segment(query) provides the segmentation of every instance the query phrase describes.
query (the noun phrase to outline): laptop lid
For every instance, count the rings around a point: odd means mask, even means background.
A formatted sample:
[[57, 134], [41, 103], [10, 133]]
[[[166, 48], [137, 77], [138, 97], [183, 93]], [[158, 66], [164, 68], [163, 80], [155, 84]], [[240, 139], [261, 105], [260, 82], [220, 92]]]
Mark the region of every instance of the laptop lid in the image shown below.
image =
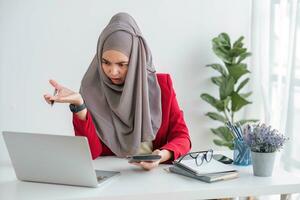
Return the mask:
[[86, 137], [81, 137], [41, 134], [32, 133], [12, 132], [4, 131], [3, 135], [16, 175], [19, 180], [27, 181], [51, 183], [72, 185], [94, 187], [98, 185], [96, 174], [93, 167], [91, 155]]

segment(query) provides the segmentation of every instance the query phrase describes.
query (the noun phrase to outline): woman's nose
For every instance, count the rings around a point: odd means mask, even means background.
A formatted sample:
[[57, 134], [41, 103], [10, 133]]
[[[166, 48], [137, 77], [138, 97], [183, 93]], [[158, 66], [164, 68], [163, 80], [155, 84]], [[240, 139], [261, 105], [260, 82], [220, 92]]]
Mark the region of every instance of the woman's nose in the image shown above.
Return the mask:
[[119, 70], [117, 66], [113, 66], [111, 69], [111, 75], [113, 75], [114, 76], [119, 74]]

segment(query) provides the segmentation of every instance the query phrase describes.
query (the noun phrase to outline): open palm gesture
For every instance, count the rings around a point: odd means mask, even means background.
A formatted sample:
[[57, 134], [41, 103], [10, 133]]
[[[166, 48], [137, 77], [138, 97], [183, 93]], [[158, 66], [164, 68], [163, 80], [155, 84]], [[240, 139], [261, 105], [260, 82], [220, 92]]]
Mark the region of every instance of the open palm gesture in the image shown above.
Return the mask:
[[68, 103], [76, 105], [81, 105], [83, 102], [83, 100], [80, 94], [69, 89], [61, 85], [57, 82], [54, 80], [49, 80], [49, 83], [53, 86], [55, 90], [55, 94], [51, 95], [52, 94], [45, 94], [44, 97], [47, 103], [52, 104], [55, 102], [64, 103]]

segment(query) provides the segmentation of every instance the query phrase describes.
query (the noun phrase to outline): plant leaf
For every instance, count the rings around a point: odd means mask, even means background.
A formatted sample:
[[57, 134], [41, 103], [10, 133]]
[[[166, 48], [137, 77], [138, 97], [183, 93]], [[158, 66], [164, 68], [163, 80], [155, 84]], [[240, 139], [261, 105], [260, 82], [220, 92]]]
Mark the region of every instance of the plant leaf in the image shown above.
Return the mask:
[[232, 62], [231, 58], [219, 48], [217, 46], [213, 46], [213, 50], [214, 52], [223, 62], [231, 64]]
[[227, 55], [229, 50], [231, 49], [230, 46], [226, 46], [228, 45], [221, 42], [223, 41], [219, 38], [217, 37], [212, 40], [213, 46], [213, 47], [217, 48], [223, 53], [226, 55]]
[[219, 121], [225, 123], [227, 121], [225, 117], [222, 115], [218, 113], [214, 112], [210, 112], [206, 113], [206, 116], [210, 117], [211, 119]]
[[219, 112], [224, 111], [224, 106], [222, 101], [218, 100], [210, 95], [205, 93], [203, 94], [201, 94], [201, 98], [208, 103], [217, 109]]
[[242, 48], [243, 47], [243, 43], [242, 42], [244, 38], [243, 36], [240, 36], [239, 39], [234, 42], [233, 47], [234, 48]]
[[253, 92], [250, 92], [246, 93], [240, 93], [239, 95], [244, 98], [245, 98], [249, 97], [252, 93]]
[[243, 60], [252, 55], [250, 52], [244, 52], [246, 53], [242, 53], [239, 58], [237, 62], [237, 64], [241, 63]]
[[226, 33], [220, 33], [218, 37], [220, 41], [223, 45], [221, 46], [223, 46], [231, 48], [230, 39], [228, 34]]
[[225, 100], [223, 100], [224, 104], [224, 108], [228, 110], [228, 105], [231, 99], [231, 96], [227, 96]]
[[228, 56], [233, 57], [237, 57], [246, 52], [248, 50], [245, 48], [235, 48], [231, 49], [228, 53]]
[[210, 67], [216, 70], [222, 74], [223, 76], [227, 76], [227, 74], [228, 74], [226, 70], [222, 65], [218, 64], [210, 64], [205, 66]]
[[233, 92], [231, 97], [232, 99], [232, 108], [231, 108], [233, 112], [235, 112], [239, 110], [244, 106], [251, 103], [251, 102], [248, 101], [235, 92]]
[[224, 80], [223, 76], [220, 76], [216, 77], [212, 77], [211, 80], [213, 83], [219, 86], [221, 86], [223, 82], [223, 78]]
[[259, 121], [260, 120], [253, 119], [250, 119], [246, 120], [241, 120], [236, 123], [241, 123], [239, 124], [243, 125], [250, 122], [254, 122], [255, 123]]
[[249, 71], [247, 69], [247, 65], [245, 64], [238, 64], [236, 65], [232, 65], [227, 68], [229, 72], [230, 75], [233, 76], [233, 77], [235, 80], [236, 83], [240, 77], [247, 73], [249, 73]]
[[216, 135], [222, 139], [228, 142], [228, 141], [232, 141], [233, 139], [233, 138], [232, 134], [228, 128], [224, 126], [221, 126], [215, 129], [211, 128], [211, 131]]
[[251, 78], [247, 78], [241, 82], [236, 91], [237, 93], [247, 84], [250, 79]]
[[216, 37], [212, 39], [213, 48], [214, 47], [218, 48], [222, 47], [221, 50], [222, 51], [225, 53], [227, 53], [227, 51], [231, 48], [226, 47], [226, 43], [225, 45], [223, 44], [221, 39], [218, 37]]
[[234, 86], [235, 82], [234, 78], [232, 76], [228, 76], [223, 79], [223, 83], [220, 86], [219, 91], [220, 95], [220, 99], [222, 100], [226, 99], [226, 97], [231, 95], [231, 94], [234, 90]]
[[215, 144], [219, 146], [225, 146], [232, 150], [234, 149], [234, 146], [232, 141], [230, 142], [223, 141], [218, 139], [215, 139], [213, 140], [214, 144]]

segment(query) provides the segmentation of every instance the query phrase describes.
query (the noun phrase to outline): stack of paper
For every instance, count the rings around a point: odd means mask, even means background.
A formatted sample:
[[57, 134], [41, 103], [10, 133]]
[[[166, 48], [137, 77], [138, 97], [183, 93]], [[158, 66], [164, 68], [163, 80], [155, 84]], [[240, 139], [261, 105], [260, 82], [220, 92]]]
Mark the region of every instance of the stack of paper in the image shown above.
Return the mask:
[[218, 181], [231, 179], [239, 177], [238, 176], [238, 172], [231, 165], [227, 165], [213, 159], [209, 162], [204, 161], [201, 166], [197, 166], [195, 160], [193, 159], [186, 159], [178, 163], [178, 162], [174, 161], [174, 166], [173, 166], [169, 168], [170, 172], [176, 173], [203, 181], [208, 182], [214, 182]]

